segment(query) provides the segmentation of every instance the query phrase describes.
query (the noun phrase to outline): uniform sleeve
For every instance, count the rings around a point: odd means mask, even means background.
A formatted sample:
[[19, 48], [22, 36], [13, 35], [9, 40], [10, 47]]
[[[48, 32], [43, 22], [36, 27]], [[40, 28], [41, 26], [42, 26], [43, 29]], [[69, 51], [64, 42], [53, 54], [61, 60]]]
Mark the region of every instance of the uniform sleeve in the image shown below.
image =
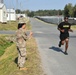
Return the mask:
[[29, 39], [28, 38], [27, 34], [24, 32], [22, 32], [22, 36], [24, 39], [25, 40]]
[[19, 31], [16, 31], [16, 38], [21, 38], [22, 37], [21, 33], [22, 35], [21, 31], [17, 30]]
[[29, 39], [28, 38], [26, 34], [21, 30], [18, 30], [16, 33], [16, 38], [23, 38], [25, 40]]

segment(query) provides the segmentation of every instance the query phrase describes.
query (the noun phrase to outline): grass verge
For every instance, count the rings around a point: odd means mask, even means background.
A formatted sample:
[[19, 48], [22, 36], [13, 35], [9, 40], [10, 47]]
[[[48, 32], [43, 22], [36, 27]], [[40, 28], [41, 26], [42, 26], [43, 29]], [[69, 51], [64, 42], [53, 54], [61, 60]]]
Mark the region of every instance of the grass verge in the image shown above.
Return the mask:
[[[0, 56], [4, 54], [6, 48], [12, 45], [12, 43], [6, 40], [6, 38], [5, 38], [6, 36], [5, 35], [0, 35]], [[7, 36], [8, 36], [8, 35]]]
[[73, 25], [72, 28], [74, 30], [76, 30], [76, 25]]
[[17, 66], [17, 54], [18, 56], [16, 46], [15, 44], [12, 44], [10, 47], [6, 48], [5, 52], [0, 58], [0, 75], [43, 75], [43, 72], [41, 66], [41, 62], [38, 50], [37, 49], [37, 45], [35, 40], [32, 36], [32, 39], [27, 40], [27, 44], [26, 42], [27, 48], [27, 59], [25, 65], [26, 68], [27, 66], [28, 70], [26, 71], [20, 71], [18, 67]]
[[[7, 24], [4, 24], [0, 23], [0, 30], [17, 30], [18, 23], [15, 21], [10, 21], [12, 22], [7, 22]], [[27, 30], [30, 30], [31, 28], [30, 22], [28, 22], [27, 25]]]

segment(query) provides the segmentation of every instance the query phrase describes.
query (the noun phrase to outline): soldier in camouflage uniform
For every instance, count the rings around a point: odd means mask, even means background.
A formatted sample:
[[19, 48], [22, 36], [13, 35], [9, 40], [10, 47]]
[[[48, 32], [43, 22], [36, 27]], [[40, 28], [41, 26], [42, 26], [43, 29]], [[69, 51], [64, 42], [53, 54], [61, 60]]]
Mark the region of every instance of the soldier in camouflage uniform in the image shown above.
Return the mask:
[[26, 41], [28, 38], [29, 37], [33, 34], [32, 33], [31, 31], [28, 37], [25, 31], [26, 25], [26, 21], [23, 20], [23, 17], [21, 17], [18, 25], [18, 30], [16, 32], [16, 41], [18, 53], [18, 65], [20, 70], [27, 70], [27, 68], [24, 68], [24, 66], [26, 55]]

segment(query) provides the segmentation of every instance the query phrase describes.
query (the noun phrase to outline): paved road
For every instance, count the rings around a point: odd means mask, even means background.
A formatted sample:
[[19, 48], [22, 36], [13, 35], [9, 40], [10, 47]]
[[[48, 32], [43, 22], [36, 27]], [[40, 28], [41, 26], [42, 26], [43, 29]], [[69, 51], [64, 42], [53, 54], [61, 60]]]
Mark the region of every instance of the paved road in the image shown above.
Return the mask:
[[15, 31], [9, 30], [10, 31], [2, 30], [1, 29], [0, 34], [15, 34]]
[[57, 26], [53, 25], [46, 24], [38, 20], [31, 18], [32, 30], [34, 32], [34, 36], [36, 39], [38, 45], [38, 49], [40, 53], [42, 62], [43, 68], [45, 72], [45, 74], [50, 75], [76, 75], [76, 31], [75, 31], [72, 33], [70, 33], [70, 39], [69, 44], [68, 55], [64, 55], [63, 50], [64, 52], [64, 47], [63, 45], [60, 49], [58, 46], [59, 38], [59, 31], [57, 30]]

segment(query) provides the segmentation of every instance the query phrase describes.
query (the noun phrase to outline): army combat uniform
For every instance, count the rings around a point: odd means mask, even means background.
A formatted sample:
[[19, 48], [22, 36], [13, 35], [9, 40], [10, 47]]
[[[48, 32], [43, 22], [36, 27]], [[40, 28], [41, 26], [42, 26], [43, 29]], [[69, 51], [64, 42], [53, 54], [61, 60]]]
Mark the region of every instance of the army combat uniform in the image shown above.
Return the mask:
[[16, 41], [18, 53], [18, 65], [20, 68], [24, 67], [25, 60], [26, 54], [26, 40], [28, 39], [27, 35], [24, 30], [24, 29], [21, 28], [17, 30], [16, 33]]

